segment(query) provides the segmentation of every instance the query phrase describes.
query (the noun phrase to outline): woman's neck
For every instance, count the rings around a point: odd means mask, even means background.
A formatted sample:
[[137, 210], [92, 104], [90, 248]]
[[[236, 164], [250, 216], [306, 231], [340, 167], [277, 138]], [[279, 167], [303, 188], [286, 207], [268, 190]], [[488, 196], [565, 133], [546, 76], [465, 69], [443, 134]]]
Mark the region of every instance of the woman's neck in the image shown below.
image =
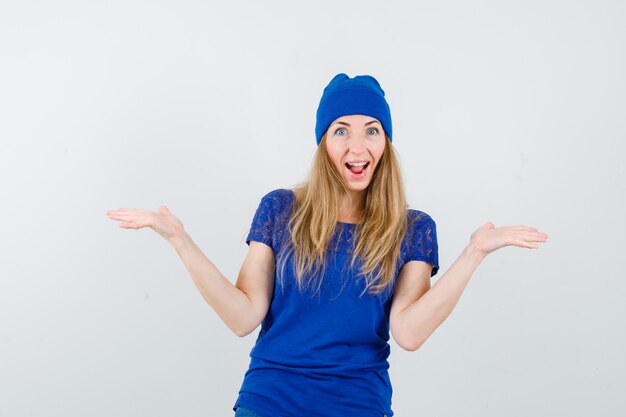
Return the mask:
[[338, 221], [349, 223], [360, 223], [364, 212], [365, 200], [365, 191], [353, 191], [351, 194], [352, 201], [347, 195], [341, 203], [338, 215]]

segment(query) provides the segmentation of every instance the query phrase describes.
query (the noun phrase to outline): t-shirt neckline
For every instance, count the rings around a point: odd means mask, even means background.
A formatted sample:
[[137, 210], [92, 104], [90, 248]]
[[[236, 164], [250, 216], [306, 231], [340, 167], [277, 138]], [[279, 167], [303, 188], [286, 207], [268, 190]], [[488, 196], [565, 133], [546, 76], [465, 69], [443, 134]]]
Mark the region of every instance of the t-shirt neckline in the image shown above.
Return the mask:
[[[358, 225], [362, 223], [350, 223], [338, 221], [337, 223], [342, 225], [353, 226], [353, 227]], [[292, 196], [294, 195], [294, 191], [291, 189], [288, 190], [291, 192]]]

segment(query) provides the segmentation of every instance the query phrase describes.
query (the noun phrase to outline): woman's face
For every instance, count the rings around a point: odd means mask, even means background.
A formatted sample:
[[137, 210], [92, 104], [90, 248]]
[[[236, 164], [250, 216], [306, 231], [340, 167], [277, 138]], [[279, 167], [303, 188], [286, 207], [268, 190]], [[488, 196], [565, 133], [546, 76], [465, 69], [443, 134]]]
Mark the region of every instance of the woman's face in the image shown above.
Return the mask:
[[[343, 179], [348, 189], [358, 191], [366, 189], [370, 182], [374, 171], [379, 162], [385, 148], [386, 137], [382, 126], [378, 120], [370, 116], [360, 115], [350, 115], [340, 117], [331, 124], [326, 133], [326, 145], [327, 153]], [[350, 163], [367, 162], [364, 167], [354, 167], [350, 169]]]

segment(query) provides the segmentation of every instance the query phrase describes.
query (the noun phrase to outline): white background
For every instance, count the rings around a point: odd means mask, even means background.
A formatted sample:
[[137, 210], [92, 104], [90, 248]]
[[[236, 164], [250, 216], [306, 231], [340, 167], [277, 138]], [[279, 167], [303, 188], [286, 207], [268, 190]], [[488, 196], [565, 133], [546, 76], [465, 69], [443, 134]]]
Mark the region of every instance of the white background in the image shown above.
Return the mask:
[[202, 298], [173, 248], [151, 229], [125, 230], [105, 216], [106, 210], [128, 207], [154, 210], [165, 203], [207, 255], [233, 283], [248, 248], [244, 241], [261, 196], [276, 188], [289, 188], [306, 177], [315, 151], [315, 112], [324, 87], [336, 73], [373, 75], [380, 81], [392, 110], [395, 147], [399, 153], [411, 207], [427, 212], [437, 222], [441, 277], [458, 256], [474, 230], [489, 220], [497, 226], [526, 224], [550, 235], [537, 251], [509, 246], [491, 255], [480, 265], [451, 315], [416, 353], [401, 350], [391, 338], [390, 374], [394, 389], [392, 406], [397, 416], [620, 416], [626, 414], [624, 340], [625, 295], [626, 129], [626, 6], [620, 1], [341, 2], [77, 1], [0, 1], [0, 216], [0, 416], [230, 416], [258, 331], [243, 339], [234, 335]]

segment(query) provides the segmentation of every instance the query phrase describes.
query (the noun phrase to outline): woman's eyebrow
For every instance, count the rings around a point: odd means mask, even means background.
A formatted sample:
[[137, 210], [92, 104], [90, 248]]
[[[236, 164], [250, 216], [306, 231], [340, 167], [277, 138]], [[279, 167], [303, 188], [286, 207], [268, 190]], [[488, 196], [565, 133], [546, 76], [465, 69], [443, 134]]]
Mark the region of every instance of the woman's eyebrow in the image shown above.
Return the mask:
[[[350, 124], [342, 121], [337, 121], [339, 122], [335, 122], [335, 124], [342, 124], [348, 126], [350, 126]], [[366, 123], [365, 122], [365, 127], [366, 126], [373, 123], [379, 123], [378, 121], [374, 120], [371, 121]]]

